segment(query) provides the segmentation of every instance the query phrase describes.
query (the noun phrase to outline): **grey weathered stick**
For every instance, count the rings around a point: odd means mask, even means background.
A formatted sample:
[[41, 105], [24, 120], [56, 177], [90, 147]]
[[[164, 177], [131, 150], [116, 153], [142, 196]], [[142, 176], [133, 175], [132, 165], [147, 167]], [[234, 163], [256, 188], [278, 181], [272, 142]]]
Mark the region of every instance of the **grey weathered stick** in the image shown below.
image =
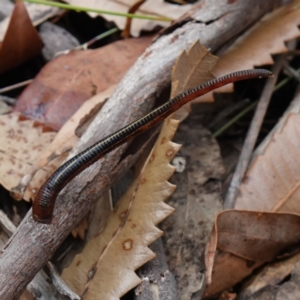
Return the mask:
[[258, 135], [266, 113], [279, 73], [283, 66], [285, 57], [286, 56], [282, 55], [277, 58], [273, 67], [272, 70], [274, 77], [268, 78], [257, 107], [245, 140], [240, 156], [239, 160], [237, 165], [226, 196], [224, 203], [224, 209], [230, 209], [234, 208], [240, 185], [244, 177], [252, 155]]
[[177, 292], [176, 281], [174, 275], [170, 271], [167, 262], [163, 246], [162, 241], [163, 240], [159, 239], [150, 245], [150, 249], [156, 254], [155, 258], [140, 268], [137, 273], [142, 280], [141, 284], [135, 289], [135, 300], [178, 300], [178, 296]]
[[[49, 278], [43, 269], [39, 271], [39, 272], [27, 286], [27, 291], [31, 293], [32, 296], [37, 298], [40, 300], [58, 300], [63, 299], [52, 284]], [[2, 230], [4, 230], [7, 236], [11, 236], [16, 230], [15, 226], [12, 222], [2, 210], [0, 210], [0, 226]], [[68, 297], [73, 300], [77, 299], [70, 290], [69, 288], [66, 288], [65, 295], [67, 291], [72, 297]], [[1, 243], [4, 243], [4, 237], [2, 234], [2, 239]], [[50, 263], [47, 263], [48, 269]], [[50, 269], [49, 273], [52, 271]], [[62, 280], [59, 282], [63, 282]]]
[[[70, 157], [123, 126], [147, 113], [162, 90], [170, 85], [171, 69], [175, 61], [182, 51], [188, 49], [198, 39], [214, 52], [229, 40], [236, 36], [266, 13], [283, 2], [279, 0], [258, 1], [248, 0], [240, 1], [215, 0], [211, 1], [200, 1], [179, 25], [172, 27], [171, 33], [162, 36], [146, 50], [124, 77], [110, 99], [105, 105], [73, 151]], [[104, 190], [108, 188], [121, 172], [132, 164], [135, 160], [125, 161], [120, 168], [120, 159], [126, 148], [126, 144], [87, 169], [74, 179], [62, 192], [57, 199], [54, 219], [50, 225], [42, 225], [33, 221], [30, 211], [10, 240], [0, 258], [0, 300], [17, 298], [28, 283], [41, 268], [51, 257], [56, 249], [82, 217], [88, 212]]]

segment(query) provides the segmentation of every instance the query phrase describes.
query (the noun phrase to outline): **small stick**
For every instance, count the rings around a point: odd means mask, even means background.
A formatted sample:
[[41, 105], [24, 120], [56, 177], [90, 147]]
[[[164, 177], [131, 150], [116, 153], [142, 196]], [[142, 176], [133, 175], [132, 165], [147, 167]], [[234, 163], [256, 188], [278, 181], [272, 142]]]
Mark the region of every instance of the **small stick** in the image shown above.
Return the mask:
[[0, 93], [4, 93], [18, 88], [25, 86], [29, 84], [34, 80], [32, 79], [30, 79], [19, 83], [8, 86], [0, 89]]
[[243, 146], [240, 157], [233, 176], [224, 202], [223, 209], [232, 209], [234, 208], [240, 185], [243, 179], [250, 161], [257, 138], [267, 109], [278, 77], [278, 75], [282, 68], [284, 63], [284, 56], [280, 56], [276, 61], [272, 69], [273, 77], [268, 78], [265, 86], [259, 101], [255, 114], [252, 121]]

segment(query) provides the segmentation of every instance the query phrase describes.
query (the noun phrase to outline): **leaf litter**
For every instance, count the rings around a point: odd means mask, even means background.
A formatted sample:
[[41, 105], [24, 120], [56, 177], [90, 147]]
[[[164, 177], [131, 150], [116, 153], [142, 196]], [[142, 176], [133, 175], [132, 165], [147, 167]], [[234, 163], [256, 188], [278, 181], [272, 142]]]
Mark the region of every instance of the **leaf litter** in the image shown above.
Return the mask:
[[0, 135], [1, 139], [0, 148], [1, 148], [0, 155], [0, 172], [1, 184], [8, 190], [14, 190], [15, 187], [19, 185], [21, 180], [26, 174], [31, 173], [35, 166], [36, 159], [40, 156], [53, 139], [56, 133], [51, 132], [43, 132], [43, 126], [36, 126], [34, 121], [30, 120], [20, 120], [19, 114], [15, 113], [11, 113], [11, 114], [0, 116]]
[[[297, 146], [299, 131], [299, 111], [300, 95], [298, 91], [296, 96], [280, 121], [257, 150], [243, 182], [240, 187], [235, 208], [241, 215], [237, 218], [242, 218], [244, 213], [240, 210], [247, 210], [249, 215], [254, 211], [258, 214], [261, 212], [272, 212], [272, 216], [278, 225], [279, 232], [273, 228], [273, 233], [280, 243], [279, 237], [283, 235], [282, 239], [288, 239], [289, 234], [295, 230], [289, 222], [281, 219], [283, 213], [287, 213], [289, 219], [295, 219], [295, 214], [299, 214], [299, 161]], [[207, 288], [206, 295], [212, 295], [233, 285], [238, 282], [251, 273], [254, 268], [248, 266], [241, 252], [237, 253], [231, 253], [230, 258], [224, 254], [224, 249], [214, 257], [217, 244], [216, 238], [212, 238], [207, 257], [208, 278], [213, 273], [212, 281], [212, 285]], [[263, 251], [269, 255], [270, 259], [274, 259], [274, 255], [265, 240], [262, 246], [265, 247]], [[220, 278], [224, 278], [229, 270], [237, 275], [230, 278], [229, 282], [220, 281]], [[222, 264], [225, 259], [230, 266], [230, 269], [223, 268], [219, 270], [218, 264]], [[260, 265], [259, 259], [252, 259], [256, 268]], [[272, 228], [260, 224], [262, 230], [268, 231]], [[233, 221], [230, 215], [230, 211], [228, 211], [228, 225]], [[240, 238], [240, 246], [245, 247], [242, 242], [244, 240]], [[294, 245], [298, 243], [296, 236], [294, 239]], [[219, 239], [219, 234], [215, 230], [213, 235], [217, 234]], [[273, 247], [280, 249], [279, 244]], [[253, 222], [247, 222], [253, 226]], [[254, 251], [253, 246], [250, 249]]]
[[[30, 182], [30, 187], [19, 185], [19, 191], [25, 200], [33, 199], [36, 192], [42, 184], [65, 160], [81, 136], [76, 133], [80, 130], [81, 134], [86, 130], [81, 128], [85, 123], [89, 123], [95, 116], [95, 110], [97, 113], [114, 90], [115, 86], [111, 86], [110, 88], [94, 96], [85, 102], [70, 119], [66, 122], [50, 144], [45, 149], [45, 150], [37, 160], [36, 169], [32, 170], [33, 176]], [[24, 195], [23, 191], [25, 190]]]
[[[78, 295], [85, 295], [85, 299], [95, 299], [96, 295], [104, 299], [118, 299], [141, 281], [133, 271], [149, 260], [153, 258], [154, 254], [147, 246], [163, 233], [155, 226], [173, 212], [173, 208], [163, 202], [174, 190], [175, 186], [167, 181], [174, 172], [174, 168], [169, 163], [179, 149], [180, 145], [170, 142], [177, 128], [178, 122], [169, 118], [165, 123], [160, 135], [140, 175], [135, 180], [118, 203], [109, 217], [106, 226], [101, 235], [91, 240], [80, 254], [76, 256], [71, 265], [63, 271], [62, 277]], [[89, 278], [90, 271], [94, 275]]]
[[[224, 221], [220, 233], [216, 225], [211, 236], [211, 240], [207, 247], [206, 262], [209, 284], [205, 292], [206, 298], [214, 295], [232, 286], [250, 274], [256, 268], [262, 264], [262, 252], [267, 262], [275, 258], [273, 247], [283, 251], [288, 245], [281, 248], [280, 243], [287, 242], [293, 224], [289, 224], [289, 220], [297, 220], [299, 208], [297, 195], [298, 189], [298, 156], [296, 155], [298, 130], [297, 121], [298, 104], [294, 103], [280, 122], [258, 150], [241, 185], [235, 208], [240, 211], [226, 211], [221, 214]], [[261, 55], [253, 55], [253, 59], [247, 59], [247, 55], [243, 57], [243, 65], [253, 64], [256, 57], [260, 57], [262, 63], [272, 63], [272, 58], [265, 53], [286, 53], [287, 49], [283, 42], [299, 36], [299, 30], [295, 25], [299, 25], [299, 10], [296, 6], [300, 1], [294, 1], [290, 4], [265, 17], [261, 24], [256, 25], [252, 33], [247, 33], [245, 38], [242, 38], [222, 58], [227, 58], [223, 61], [219, 60], [221, 70], [222, 64], [227, 73], [231, 68], [230, 63], [233, 57], [239, 58], [245, 50], [254, 48], [261, 43], [265, 47], [269, 46], [268, 51], [254, 50], [265, 54]], [[268, 232], [279, 240], [270, 248], [268, 239], [261, 241], [260, 255], [255, 256], [255, 244], [252, 239], [251, 245], [248, 249], [252, 254], [245, 256], [244, 252], [247, 248], [243, 242], [251, 240], [251, 234], [243, 236], [240, 226], [234, 222], [247, 220], [248, 227], [254, 227], [251, 218], [252, 214], [262, 214], [265, 224], [258, 223], [257, 232]], [[237, 235], [224, 240], [223, 228], [232, 225], [236, 225]], [[281, 30], [271, 35], [274, 24], [281, 24]], [[277, 225], [278, 229], [267, 224], [270, 216]], [[236, 220], [232, 220], [232, 213], [236, 214]], [[282, 213], [286, 213], [286, 219], [282, 220]], [[268, 40], [263, 38], [265, 34], [269, 35]], [[291, 153], [287, 156], [287, 148]], [[236, 275], [228, 277], [228, 273]], [[225, 247], [221, 240], [227, 243]], [[294, 238], [294, 245], [298, 239]], [[261, 29], [264, 24], [265, 30]], [[267, 215], [268, 211], [273, 213]], [[272, 45], [268, 41], [272, 40]], [[250, 210], [246, 212], [240, 210]], [[216, 220], [217, 225], [218, 221], [219, 216]], [[214, 75], [218, 73], [213, 71]]]
[[[173, 145], [170, 140], [175, 132], [175, 125], [170, 126], [175, 120], [168, 119], [154, 148], [155, 158], [159, 162], [156, 166], [151, 161], [151, 157], [141, 174], [140, 179], [136, 179], [125, 194], [119, 201], [112, 215], [108, 216], [107, 226], [99, 236], [89, 242], [81, 254], [77, 255], [71, 265], [63, 271], [63, 277], [79, 295], [84, 295], [88, 299], [97, 293], [104, 298], [117, 299], [131, 288], [137, 285], [140, 281], [133, 271], [154, 256], [146, 246], [160, 236], [161, 231], [151, 229], [152, 225], [148, 227], [145, 221], [155, 225], [159, 222], [154, 220], [158, 217], [160, 221], [174, 210], [168, 206], [161, 210], [158, 208], [174, 189], [170, 184], [168, 188], [165, 181], [169, 178], [174, 169], [169, 167], [170, 157], [166, 157], [164, 153], [172, 152], [172, 158], [178, 150], [178, 145], [171, 151], [164, 150], [167, 144]], [[196, 42], [187, 54], [183, 53], [176, 65], [173, 77], [176, 82], [172, 94], [178, 93], [190, 87], [205, 81], [211, 77], [209, 70], [216, 60], [200, 43]], [[145, 245], [134, 255], [130, 252], [124, 254], [120, 247], [126, 236], [129, 246], [137, 244]], [[199, 63], [196, 68], [185, 68], [185, 73], [176, 71], [188, 62], [195, 61], [195, 56], [197, 56]], [[135, 239], [129, 237], [133, 234], [131, 230], [137, 231], [139, 227], [143, 228], [143, 235], [139, 234]], [[180, 76], [191, 75], [189, 80], [179, 86]], [[166, 190], [152, 190], [155, 185], [165, 185]], [[86, 278], [90, 271], [95, 272], [89, 282]], [[119, 218], [121, 213], [128, 214], [126, 221]], [[143, 190], [148, 186], [142, 182], [146, 179], [151, 191]], [[159, 161], [158, 155], [162, 156], [164, 163]], [[160, 178], [166, 171], [168, 176]], [[144, 210], [148, 211], [147, 215], [142, 215]], [[196, 208], [191, 203], [191, 211]], [[199, 214], [194, 215], [195, 219], [199, 218]], [[136, 220], [132, 228], [132, 220]], [[154, 177], [151, 182], [147, 179]], [[139, 212], [139, 217], [134, 214]], [[208, 226], [208, 232], [212, 229]], [[150, 172], [155, 173], [153, 177]], [[160, 195], [162, 191], [165, 196]], [[156, 206], [150, 202], [157, 203]], [[135, 208], [141, 206], [137, 211]], [[139, 185], [136, 180], [140, 180]], [[149, 205], [154, 207], [149, 209]], [[117, 262], [116, 257], [120, 257]], [[113, 296], [111, 291], [115, 291]], [[119, 266], [114, 268], [112, 265]]]
[[[285, 42], [299, 37], [300, 33], [298, 26], [300, 23], [300, 11], [297, 6], [300, 2], [299, 0], [295, 0], [288, 4], [268, 14], [259, 21], [242, 36], [235, 41], [232, 46], [228, 48], [224, 54], [219, 54], [220, 57], [212, 73], [215, 77], [219, 77], [237, 70], [249, 69], [260, 66], [273, 64], [273, 60], [271, 55], [288, 52]], [[200, 99], [208, 101], [212, 99], [214, 93], [227, 93], [233, 91], [233, 84], [229, 84], [205, 95]]]
[[[232, 248], [231, 250], [227, 247], [224, 247], [230, 245], [229, 244], [229, 240], [230, 242], [231, 238], [224, 239], [224, 235], [223, 238], [220, 239], [220, 249], [221, 251], [225, 250], [227, 251], [226, 256], [231, 255], [232, 257]], [[132, 201], [132, 204], [136, 199], [135, 197], [131, 195], [131, 200], [129, 200], [129, 202]], [[137, 282], [137, 278], [133, 276], [132, 277], [132, 282], [127, 284], [129, 285], [136, 280]], [[218, 190], [217, 193], [214, 197], [214, 198], [218, 198], [218, 192], [219, 194]], [[211, 175], [206, 178], [210, 178], [215, 176], [217, 175]], [[276, 49], [278, 50], [280, 47], [279, 42]], [[153, 233], [154, 236], [159, 234], [157, 234], [157, 233]], [[151, 255], [148, 253], [148, 259]], [[87, 293], [87, 295], [91, 290], [89, 289]], [[241, 234], [239, 233], [241, 232], [237, 232], [237, 235]], [[189, 190], [191, 191], [194, 190], [193, 188]], [[127, 247], [126, 244], [128, 243], [125, 243], [125, 248]], [[242, 263], [246, 263], [242, 260], [241, 259]], [[249, 267], [251, 264], [254, 265], [252, 263], [249, 263]], [[249, 261], [249, 258], [250, 257], [246, 256]], [[148, 245], [144, 245], [145, 248]], [[281, 37], [277, 38], [280, 40]], [[197, 81], [197, 83], [198, 85], [199, 81]], [[226, 225], [226, 221], [225, 223], [224, 227]], [[136, 192], [138, 192], [138, 187], [137, 190]], [[248, 216], [248, 213], [245, 215]], [[224, 212], [224, 216], [226, 215]], [[291, 32], [294, 33], [294, 31]], [[192, 178], [194, 176], [193, 174]], [[280, 205], [279, 205], [280, 207], [282, 206]], [[274, 209], [277, 210], [277, 209], [278, 208]], [[152, 231], [155, 232], [155, 230]], [[251, 260], [253, 258], [252, 256]], [[132, 271], [132, 269], [129, 270]], [[123, 289], [126, 290], [126, 288]], [[130, 246], [130, 241], [129, 244]]]
[[99, 93], [105, 90], [112, 85], [118, 83], [132, 64], [144, 51], [151, 41], [152, 37], [145, 37], [137, 39], [120, 40], [95, 50], [75, 51], [57, 58], [46, 64], [28, 87], [21, 94], [14, 110], [29, 118], [36, 120], [58, 131], [63, 124], [67, 121], [86, 100]]
[[2, 74], [9, 70], [13, 69], [22, 63], [36, 56], [42, 51], [43, 44], [37, 32], [30, 19], [25, 6], [23, 2], [17, 1], [13, 10], [9, 24], [3, 40], [0, 44], [0, 73]]
[[[175, 141], [182, 142], [183, 146], [178, 156], [187, 162], [183, 173], [177, 174], [172, 178], [178, 188], [167, 202], [177, 209], [163, 224], [165, 247], [170, 268], [177, 280], [179, 299], [189, 299], [194, 295], [200, 296], [205, 286], [204, 263], [203, 258], [204, 246], [208, 240], [215, 216], [221, 209], [221, 178], [224, 171], [218, 145], [207, 130], [197, 122], [186, 120], [180, 127], [175, 137]], [[217, 61], [217, 57], [213, 56], [208, 50], [197, 41], [188, 51], [181, 54], [174, 65], [172, 75], [172, 96], [213, 78], [211, 71]], [[190, 105], [187, 105], [174, 114], [174, 117], [183, 120], [191, 110]]]

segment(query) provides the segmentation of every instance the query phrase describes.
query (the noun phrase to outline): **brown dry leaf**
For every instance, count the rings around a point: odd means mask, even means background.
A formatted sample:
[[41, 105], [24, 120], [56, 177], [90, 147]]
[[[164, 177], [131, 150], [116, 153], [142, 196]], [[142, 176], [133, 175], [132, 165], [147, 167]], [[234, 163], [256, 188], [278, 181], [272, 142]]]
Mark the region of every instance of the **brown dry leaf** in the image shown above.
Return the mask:
[[[199, 41], [196, 41], [189, 50], [188, 52], [184, 51], [179, 57], [173, 67], [172, 74], [172, 86], [171, 97], [174, 97], [178, 94], [190, 88], [194, 87], [198, 85], [214, 78], [214, 77], [211, 73], [211, 71], [217, 62], [218, 58], [210, 53], [205, 47], [201, 45]], [[173, 118], [178, 119], [182, 121], [191, 111], [191, 103], [187, 103], [186, 105], [174, 113]], [[199, 102], [203, 102], [201, 96]]]
[[51, 132], [43, 133], [43, 129], [41, 126], [35, 127], [35, 122], [30, 120], [22, 121], [19, 120], [19, 114], [13, 113], [6, 115], [0, 116], [0, 140], [1, 138], [0, 147], [0, 173], [1, 183], [7, 190], [11, 190], [18, 185], [25, 174], [31, 173], [34, 169], [36, 160], [50, 143], [53, 139], [56, 133]]
[[151, 42], [151, 37], [144, 38], [121, 40], [95, 50], [77, 51], [59, 57], [49, 62], [40, 72], [33, 81], [23, 92], [19, 98], [15, 110], [30, 118], [38, 121], [57, 130], [74, 114], [84, 101], [105, 90], [112, 85], [118, 83], [128, 69]]
[[[221, 56], [212, 72], [217, 77], [236, 71], [260, 66], [274, 63], [271, 54], [283, 53], [287, 51], [287, 47], [285, 46], [284, 42], [294, 39], [300, 36], [300, 32], [298, 26], [300, 23], [300, 9], [295, 6], [300, 4], [300, 0], [294, 0], [289, 4], [278, 9], [262, 18], [260, 22], [257, 23], [241, 37], [227, 50], [225, 54]], [[213, 92], [232, 92], [233, 88], [232, 84], [217, 89]], [[213, 98], [212, 93], [209, 93], [200, 98], [208, 100]]]
[[[235, 208], [240, 210], [284, 212], [295, 213], [300, 214], [299, 204], [300, 182], [299, 170], [300, 168], [300, 162], [298, 152], [299, 147], [300, 123], [300, 93], [298, 92], [293, 101], [281, 120], [265, 140], [256, 152], [256, 154], [246, 174], [245, 179], [240, 187]], [[214, 258], [214, 251], [207, 256], [208, 274], [211, 274], [213, 269], [212, 287], [208, 287], [208, 293], [214, 294], [237, 283], [252, 272], [253, 268], [249, 268], [245, 260], [243, 264], [238, 256], [232, 255], [229, 258], [219, 253]], [[230, 276], [226, 285], [220, 285], [221, 280], [228, 272], [237, 274], [234, 276]], [[228, 259], [227, 264], [231, 266], [230, 268], [221, 268], [224, 259]], [[286, 234], [286, 230], [280, 224], [279, 228], [282, 234]], [[209, 247], [215, 248], [215, 244], [212, 241]], [[271, 258], [271, 249], [269, 253]], [[265, 247], [267, 242], [264, 242]], [[256, 263], [255, 267], [259, 266]]]
[[114, 85], [103, 92], [96, 95], [84, 103], [77, 111], [65, 124], [57, 134], [51, 143], [46, 145], [40, 156], [34, 158], [35, 160], [34, 168], [30, 170], [32, 175], [26, 174], [28, 180], [23, 180], [13, 189], [15, 196], [20, 195], [16, 198], [22, 198], [28, 201], [33, 198], [36, 192], [45, 181], [64, 161], [78, 140], [79, 138], [74, 132], [81, 126], [82, 120], [87, 121], [94, 118], [94, 114], [90, 115], [95, 109], [99, 110], [115, 88]]
[[238, 256], [250, 261], [271, 261], [289, 247], [296, 244], [300, 241], [299, 233], [300, 219], [299, 215], [279, 213], [264, 213], [249, 211], [228, 210], [220, 213], [217, 217], [215, 224], [215, 231], [217, 234], [217, 248], [221, 250]]
[[[249, 274], [257, 267], [263, 263], [271, 261], [290, 247], [296, 245], [300, 240], [298, 232], [300, 228], [300, 216], [295, 214], [273, 213], [265, 213], [249, 211], [228, 210], [220, 213], [216, 219], [208, 249], [206, 255], [206, 260], [216, 259], [213, 272], [212, 271], [212, 263], [207, 261], [208, 285], [205, 292], [205, 297], [210, 297], [233, 285]], [[213, 279], [211, 280], [211, 273], [213, 273]], [[235, 276], [228, 276], [229, 273]], [[221, 280], [221, 278], [226, 278], [226, 280]]]
[[[134, 13], [139, 14], [157, 17], [167, 17], [171, 19], [177, 19], [191, 8], [192, 5], [181, 5], [171, 4], [166, 2], [162, 0], [150, 0], [152, 1], [147, 1], [141, 6], [139, 10]], [[118, 12], [127, 13], [134, 3], [139, 0], [131, 1], [133, 0], [113, 0], [109, 1], [103, 0], [69, 0], [65, 1], [72, 5], [86, 7], [103, 10]], [[131, 34], [135, 37], [139, 36], [140, 32], [143, 30], [151, 31], [158, 26], [168, 26], [170, 22], [161, 21], [155, 20], [155, 21], [143, 19], [133, 19], [131, 27]], [[125, 27], [126, 23], [126, 18], [118, 16], [103, 14], [102, 17], [109, 21], [114, 22], [122, 31]], [[99, 15], [95, 13], [89, 13], [90, 16], [95, 17]]]
[[89, 242], [81, 254], [77, 255], [71, 265], [63, 271], [62, 277], [77, 294], [85, 295], [84, 299], [118, 299], [141, 281], [133, 271], [154, 257], [154, 253], [147, 246], [163, 233], [155, 226], [173, 212], [173, 208], [163, 202], [174, 190], [175, 186], [167, 181], [174, 172], [174, 168], [169, 164], [181, 145], [170, 142], [178, 126], [178, 121], [168, 119], [165, 123], [157, 141], [139, 177], [135, 180], [116, 206], [109, 218], [106, 227], [101, 234]]
[[38, 34], [29, 17], [23, 2], [17, 1], [11, 17], [10, 22], [2, 43], [0, 45], [0, 74], [2, 74], [39, 54], [42, 50], [43, 44]]
[[[56, 7], [52, 7], [48, 5], [44, 5], [32, 3], [22, 2], [25, 6], [30, 18], [33, 25], [36, 26], [48, 19], [58, 15], [62, 13], [62, 9]], [[11, 19], [11, 16], [7, 16], [7, 17], [0, 21], [0, 42], [4, 41], [3, 40]]]
[[[298, 124], [299, 102], [300, 96], [298, 95], [298, 104], [294, 103], [280, 123], [263, 144], [259, 151], [259, 155], [254, 158], [240, 188], [235, 208], [241, 210], [285, 212], [300, 213], [299, 206], [299, 172], [300, 162], [297, 154], [299, 130]], [[300, 10], [295, 7], [300, 1], [294, 1], [289, 5], [281, 8], [268, 16], [249, 33], [245, 38], [241, 38], [233, 48], [221, 59], [216, 67], [220, 66], [219, 70], [223, 69], [229, 72], [237, 68], [238, 62], [238, 69], [247, 68], [272, 62], [269, 53], [285, 52], [286, 48], [283, 42], [299, 36], [298, 26], [300, 18]], [[214, 251], [206, 256], [208, 272], [208, 281], [212, 280], [212, 285], [207, 287], [206, 294], [212, 295], [232, 286], [250, 274], [257, 267], [262, 263], [257, 262], [249, 265], [248, 261], [234, 255], [219, 250], [215, 256]], [[213, 239], [207, 249], [212, 249], [215, 245]], [[263, 52], [257, 48], [258, 42], [263, 46]], [[239, 48], [247, 54], [243, 55], [239, 53]], [[213, 71], [214, 75], [221, 75]], [[229, 273], [236, 276], [228, 276]], [[257, 56], [259, 61], [255, 62]], [[281, 30], [273, 30], [276, 28]]]

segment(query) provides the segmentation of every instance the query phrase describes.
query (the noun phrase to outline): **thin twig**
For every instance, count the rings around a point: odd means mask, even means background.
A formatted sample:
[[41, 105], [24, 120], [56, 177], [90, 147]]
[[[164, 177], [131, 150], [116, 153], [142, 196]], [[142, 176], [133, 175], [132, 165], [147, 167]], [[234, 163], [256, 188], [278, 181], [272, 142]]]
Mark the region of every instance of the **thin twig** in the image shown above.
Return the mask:
[[268, 106], [273, 92], [278, 75], [283, 66], [285, 57], [281, 56], [277, 58], [272, 70], [274, 77], [268, 78], [265, 86], [259, 101], [257, 108], [246, 137], [240, 157], [228, 190], [225, 200], [224, 205], [224, 209], [230, 209], [234, 208], [236, 199], [240, 185], [243, 179], [251, 158], [252, 153]]
[[29, 84], [34, 80], [32, 79], [30, 79], [19, 83], [8, 86], [0, 89], [0, 93], [4, 93], [18, 88], [25, 86]]
[[120, 30], [116, 27], [113, 28], [108, 30], [104, 32], [93, 38], [87, 42], [72, 49], [65, 50], [56, 52], [53, 58], [56, 58], [61, 55], [65, 55], [71, 52], [71, 51], [86, 50], [87, 50], [89, 46], [90, 46], [97, 41], [98, 41], [115, 33], [119, 31]]
[[[257, 100], [247, 107], [233, 118], [230, 120], [216, 131], [211, 135], [215, 138], [216, 138], [220, 136], [222, 134], [230, 127], [247, 114], [247, 113], [255, 108], [259, 102], [258, 100]], [[275, 87], [273, 92], [275, 92], [277, 91], [287, 84], [293, 77], [286, 77], [286, 78], [280, 81]], [[300, 72], [300, 68], [296, 70], [299, 74]]]
[[289, 75], [296, 79], [299, 83], [300, 81], [300, 75], [297, 70], [292, 67], [286, 63], [286, 64], [284, 68], [284, 69], [288, 74]]

